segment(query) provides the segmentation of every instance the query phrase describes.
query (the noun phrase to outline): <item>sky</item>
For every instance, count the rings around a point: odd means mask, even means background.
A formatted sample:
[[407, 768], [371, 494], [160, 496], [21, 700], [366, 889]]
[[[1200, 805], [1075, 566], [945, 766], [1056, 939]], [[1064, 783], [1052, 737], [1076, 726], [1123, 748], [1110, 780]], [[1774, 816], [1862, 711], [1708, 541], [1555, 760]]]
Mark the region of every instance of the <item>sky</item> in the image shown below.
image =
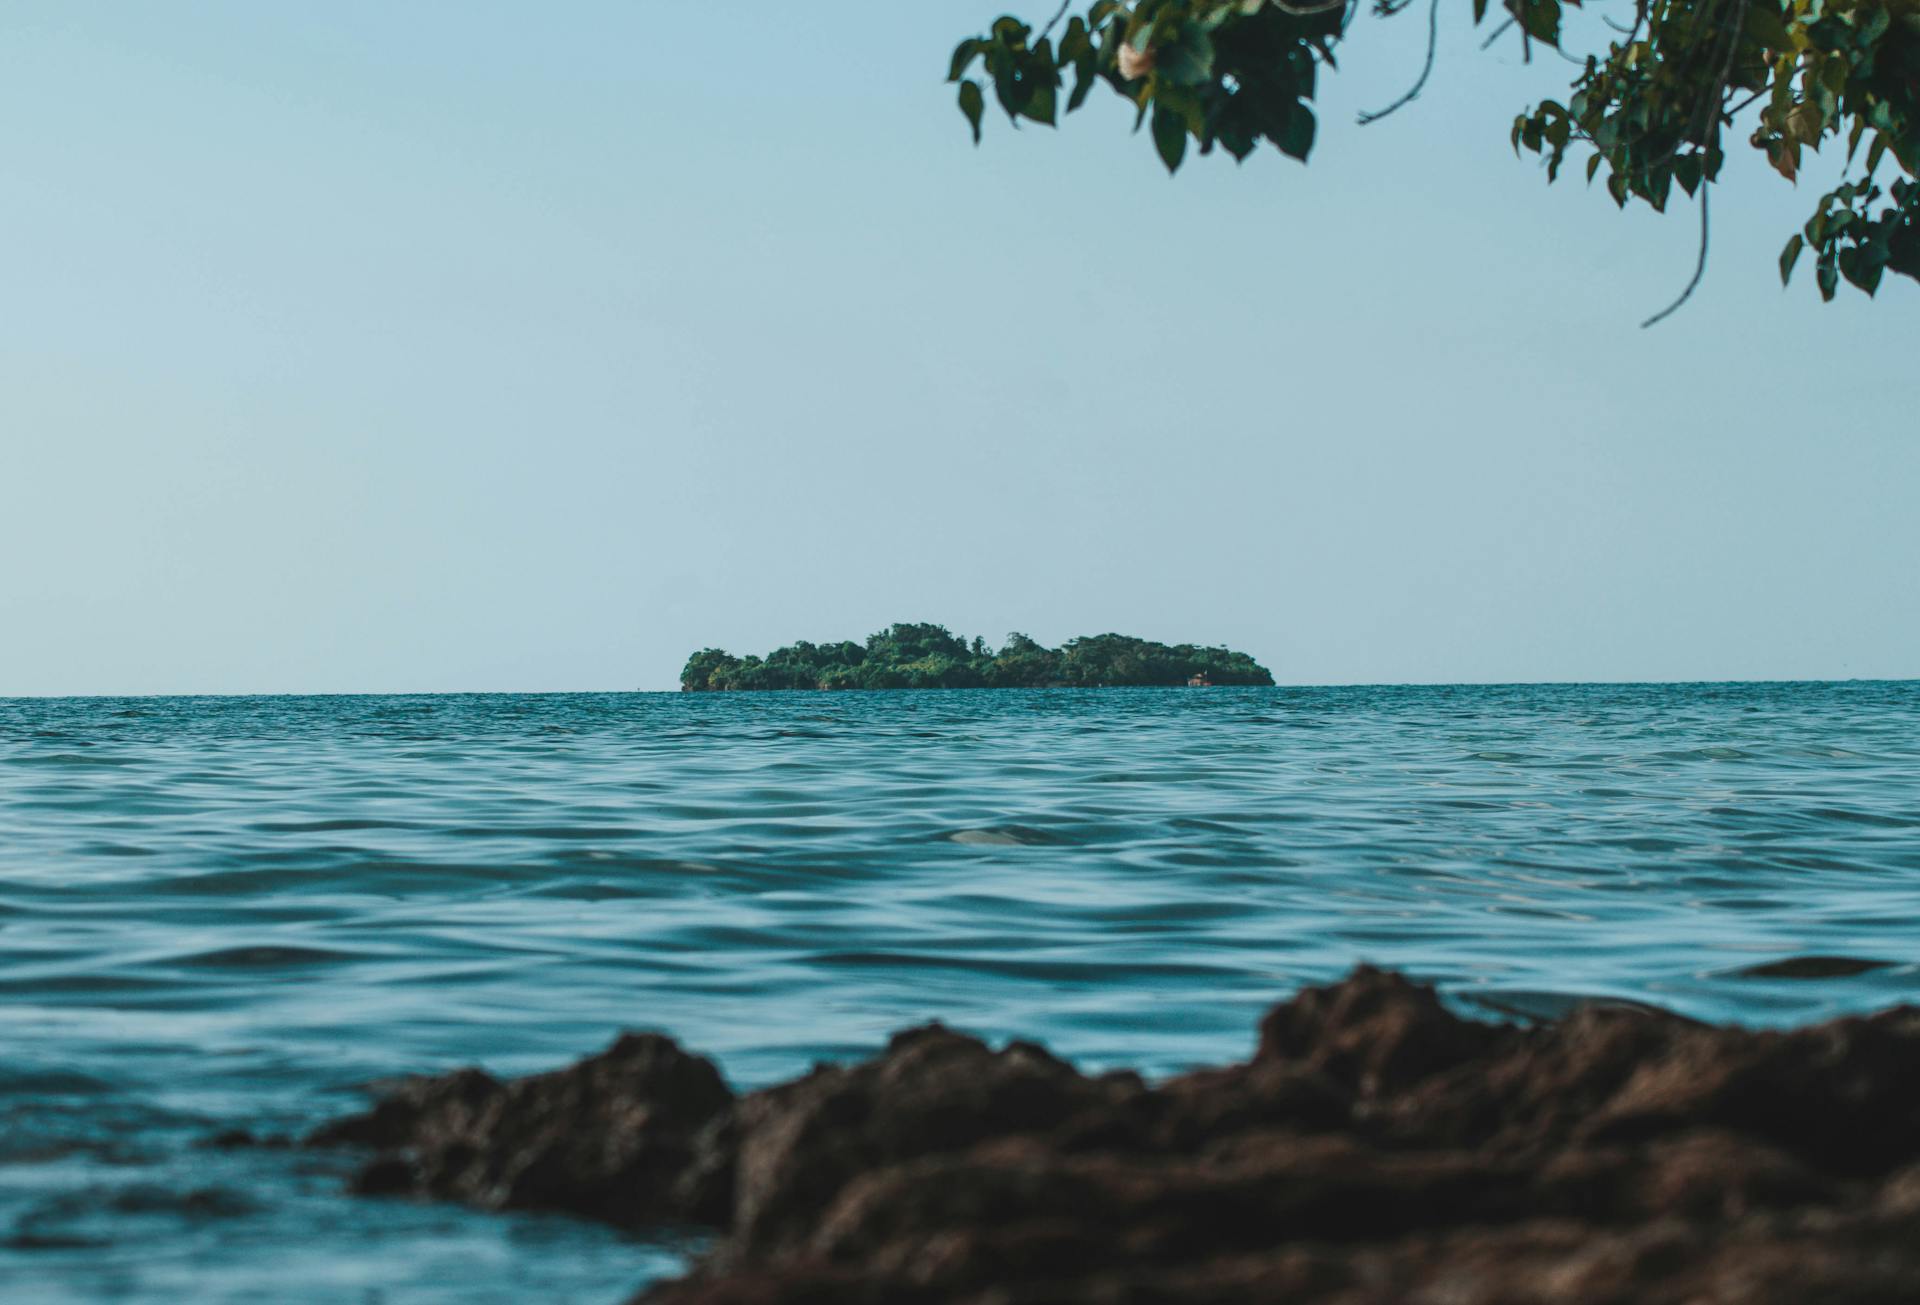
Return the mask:
[[760, 652], [795, 639], [857, 638], [899, 619], [1051, 642], [1105, 630], [1244, 648], [1289, 683], [1920, 677], [1920, 286], [1891, 276], [1877, 301], [1779, 286], [1774, 260], [1837, 162], [1789, 187], [1741, 146], [1716, 197], [1711, 265], [1694, 302], [1652, 331], [1637, 326], [1685, 285], [1697, 249], [1694, 211], [1621, 213], [1574, 168], [1555, 186], [1508, 145], [1513, 112], [1563, 90], [1573, 67], [1505, 45], [1483, 54], [1463, 4], [1445, 5], [1435, 79], [1418, 102], [1364, 129], [1354, 119], [1405, 90], [1422, 60], [1420, 15], [1360, 20], [1323, 90], [1313, 160], [1199, 158], [1170, 180], [1111, 95], [1054, 131], [991, 120], [976, 150], [943, 82], [949, 50], [1001, 11], [969, 0], [696, 3], [647, 0], [333, 0], [325, 5], [13, 0], [0, 27], [0, 695], [670, 689], [694, 648]]

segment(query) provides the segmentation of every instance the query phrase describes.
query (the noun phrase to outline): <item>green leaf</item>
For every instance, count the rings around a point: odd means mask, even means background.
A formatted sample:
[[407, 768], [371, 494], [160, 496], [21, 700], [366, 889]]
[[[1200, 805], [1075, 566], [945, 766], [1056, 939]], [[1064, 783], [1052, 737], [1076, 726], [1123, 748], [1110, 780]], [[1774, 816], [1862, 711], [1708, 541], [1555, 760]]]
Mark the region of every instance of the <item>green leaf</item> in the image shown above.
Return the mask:
[[1794, 102], [1791, 75], [1785, 71], [1776, 71], [1774, 78], [1770, 98], [1769, 109], [1783, 123]]
[[1290, 115], [1284, 133], [1276, 143], [1283, 153], [1303, 162], [1308, 158], [1314, 143], [1317, 125], [1313, 113], [1305, 104], [1296, 102]]
[[1028, 25], [1011, 16], [1003, 16], [995, 21], [991, 29], [994, 39], [1010, 47], [1023, 47], [1031, 29]]
[[1524, 31], [1532, 37], [1558, 47], [1561, 19], [1561, 0], [1511, 0], [1513, 11]]
[[982, 140], [981, 122], [984, 109], [984, 96], [979, 84], [971, 79], [961, 82], [958, 99], [960, 109], [971, 125], [974, 142], [977, 146]]
[[1787, 243], [1779, 258], [1779, 266], [1782, 285], [1785, 286], [1789, 283], [1793, 270], [1804, 247], [1804, 241], [1801, 235], [1795, 234]]
[[1154, 72], [1171, 84], [1182, 86], [1195, 86], [1211, 79], [1215, 55], [1213, 41], [1199, 23], [1187, 22], [1181, 25], [1177, 41], [1158, 47]]
[[1023, 112], [1030, 120], [1049, 126], [1055, 125], [1056, 88], [1044, 81], [1039, 81], [1034, 84]]
[[1750, 4], [1747, 9], [1746, 34], [1766, 49], [1777, 52], [1788, 52], [1792, 50], [1792, 43], [1785, 24], [1782, 9], [1776, 6], [1767, 4]]
[[1075, 76], [1075, 84], [1068, 101], [1067, 110], [1071, 114], [1082, 107], [1096, 82], [1096, 72], [1094, 63], [1089, 57], [1076, 65]]
[[960, 43], [954, 52], [950, 67], [948, 82], [959, 81], [973, 61], [979, 56], [984, 43], [977, 39], [970, 39]]
[[1031, 95], [1031, 87], [1025, 80], [1022, 69], [1009, 57], [1001, 65], [994, 68], [994, 84], [996, 97], [1009, 119], [1016, 121], [1022, 113]]
[[1644, 191], [1645, 197], [1656, 212], [1664, 212], [1674, 174], [1672, 168], [1664, 168], [1648, 175]]
[[1170, 174], [1177, 171], [1184, 157], [1188, 135], [1185, 123], [1181, 115], [1156, 102], [1153, 111], [1152, 132], [1156, 149]]
[[1681, 156], [1675, 160], [1672, 169], [1674, 177], [1690, 197], [1695, 194], [1702, 178], [1703, 160], [1699, 154], [1690, 154]]
[[1885, 263], [1873, 256], [1874, 252], [1869, 245], [1843, 251], [1838, 258], [1840, 271], [1847, 281], [1872, 296], [1877, 289]]
[[1084, 20], [1077, 15], [1070, 19], [1059, 44], [1059, 56], [1063, 65], [1067, 62], [1075, 61], [1093, 48]]

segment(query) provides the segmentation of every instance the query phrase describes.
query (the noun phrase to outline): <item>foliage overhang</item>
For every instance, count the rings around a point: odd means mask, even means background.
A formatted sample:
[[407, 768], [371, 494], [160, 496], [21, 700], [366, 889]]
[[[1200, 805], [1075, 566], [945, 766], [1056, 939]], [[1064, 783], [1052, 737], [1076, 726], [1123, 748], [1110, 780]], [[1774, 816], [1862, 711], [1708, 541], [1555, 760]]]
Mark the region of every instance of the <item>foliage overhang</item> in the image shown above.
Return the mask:
[[[1844, 139], [1847, 165], [1844, 182], [1823, 196], [1779, 258], [1783, 284], [1803, 255], [1811, 257], [1820, 294], [1830, 300], [1842, 279], [1873, 295], [1887, 272], [1920, 277], [1920, 0], [1634, 0], [1604, 53], [1563, 50], [1563, 8], [1580, 0], [1499, 0], [1504, 16], [1489, 42], [1511, 30], [1526, 47], [1549, 46], [1581, 66], [1564, 100], [1545, 100], [1515, 119], [1513, 145], [1543, 156], [1550, 182], [1574, 150], [1583, 153], [1589, 183], [1605, 168], [1605, 188], [1619, 206], [1636, 200], [1664, 212], [1675, 186], [1700, 200], [1702, 269], [1706, 257], [1707, 191], [1722, 174], [1728, 131], [1743, 112], [1758, 105], [1750, 141], [1789, 182], [1797, 177], [1805, 152]], [[1315, 144], [1315, 86], [1365, 0], [1068, 0], [1041, 29], [1010, 15], [957, 47], [949, 71], [977, 143], [990, 96], [1011, 120], [1054, 124], [1061, 113], [1079, 109], [1100, 82], [1131, 102], [1166, 168], [1176, 172], [1192, 148], [1205, 155], [1217, 146], [1243, 160], [1264, 141], [1303, 162]], [[1368, 121], [1414, 100], [1432, 69], [1438, 0], [1430, 0], [1427, 63], [1411, 91]], [[1371, 13], [1386, 18], [1404, 12], [1414, 0], [1370, 0]], [[1471, 0], [1475, 24], [1489, 20], [1489, 0]]]

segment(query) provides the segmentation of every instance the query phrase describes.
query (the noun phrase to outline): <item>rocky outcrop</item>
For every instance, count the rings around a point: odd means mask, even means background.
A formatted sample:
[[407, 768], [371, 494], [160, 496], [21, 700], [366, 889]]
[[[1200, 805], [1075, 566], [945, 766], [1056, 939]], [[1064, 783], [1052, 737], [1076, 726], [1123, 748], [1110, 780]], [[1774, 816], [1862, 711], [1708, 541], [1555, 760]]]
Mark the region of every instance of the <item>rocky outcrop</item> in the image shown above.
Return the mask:
[[643, 1294], [651, 1305], [796, 1305], [800, 1302], [1301, 1302], [1503, 1305], [1508, 1302], [1906, 1302], [1920, 1299], [1920, 1015], [1908, 1008], [1782, 1034], [1717, 1028], [1646, 1010], [1589, 1008], [1546, 1027], [1497, 1026], [1454, 1017], [1428, 988], [1366, 968], [1334, 986], [1307, 990], [1269, 1013], [1250, 1061], [1149, 1085], [1133, 1074], [1085, 1075], [1029, 1043], [997, 1049], [937, 1025], [901, 1034], [876, 1058], [733, 1099], [711, 1066], [658, 1037], [631, 1038], [573, 1069], [504, 1084], [473, 1071], [414, 1084], [317, 1139], [375, 1148], [362, 1188], [572, 1210], [635, 1227], [666, 1220], [706, 1223], [724, 1234], [691, 1275]]
[[358, 1146], [378, 1153], [354, 1180], [361, 1194], [434, 1196], [494, 1209], [545, 1209], [571, 1212], [631, 1227], [663, 1223], [724, 1224], [733, 1201], [730, 1130], [735, 1099], [711, 1061], [686, 1053], [673, 1040], [654, 1034], [629, 1034], [603, 1053], [567, 1069], [506, 1082], [474, 1069], [407, 1082], [385, 1097], [370, 1112], [323, 1127], [308, 1140], [314, 1146]]

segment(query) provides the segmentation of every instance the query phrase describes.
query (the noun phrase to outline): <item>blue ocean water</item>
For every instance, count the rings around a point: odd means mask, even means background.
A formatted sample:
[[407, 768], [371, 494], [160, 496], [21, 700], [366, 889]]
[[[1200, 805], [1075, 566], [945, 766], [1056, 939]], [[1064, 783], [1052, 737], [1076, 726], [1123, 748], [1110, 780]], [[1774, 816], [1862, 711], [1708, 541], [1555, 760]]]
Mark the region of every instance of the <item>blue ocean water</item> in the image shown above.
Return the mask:
[[1920, 996], [1920, 683], [1746, 685], [0, 701], [0, 1300], [38, 1301], [613, 1302], [681, 1262], [686, 1243], [628, 1239], [588, 1224], [342, 1197], [339, 1157], [206, 1146], [221, 1130], [298, 1131], [356, 1106], [369, 1082], [474, 1062], [511, 1074], [550, 1067], [601, 1047], [621, 1028], [666, 1029], [749, 1087], [876, 1048], [893, 1028], [934, 1017], [989, 1035], [1037, 1038], [1084, 1064], [1163, 1071], [1245, 1055], [1264, 1006], [1365, 958], [1436, 980], [1463, 1007], [1530, 1017], [1591, 997], [1656, 1003], [1714, 1020], [1772, 1025], [1879, 1007]]

